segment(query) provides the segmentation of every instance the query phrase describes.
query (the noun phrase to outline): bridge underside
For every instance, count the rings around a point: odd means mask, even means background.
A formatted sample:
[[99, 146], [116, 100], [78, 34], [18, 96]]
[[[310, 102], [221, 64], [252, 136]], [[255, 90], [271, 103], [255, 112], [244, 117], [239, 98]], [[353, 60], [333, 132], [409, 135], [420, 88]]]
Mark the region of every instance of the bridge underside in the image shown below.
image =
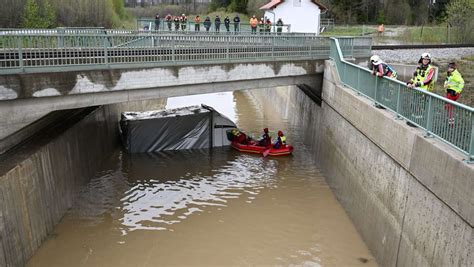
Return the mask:
[[229, 91], [304, 84], [314, 88], [321, 88], [324, 61], [301, 61], [299, 62], [285, 63], [281, 62], [271, 63], [233, 64], [214, 66], [173, 67], [133, 70], [94, 71], [86, 72], [12, 75], [0, 76], [0, 102], [0, 149], [4, 143], [13, 143], [5, 140], [22, 128], [52, 111], [62, 110], [133, 101]]

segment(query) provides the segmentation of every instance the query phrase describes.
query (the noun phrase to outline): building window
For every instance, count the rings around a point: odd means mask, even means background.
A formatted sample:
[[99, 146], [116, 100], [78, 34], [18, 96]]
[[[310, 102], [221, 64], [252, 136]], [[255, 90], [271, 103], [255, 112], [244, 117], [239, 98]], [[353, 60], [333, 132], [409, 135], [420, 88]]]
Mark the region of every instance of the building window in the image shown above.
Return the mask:
[[301, 7], [301, 0], [293, 0], [293, 6], [296, 7]]

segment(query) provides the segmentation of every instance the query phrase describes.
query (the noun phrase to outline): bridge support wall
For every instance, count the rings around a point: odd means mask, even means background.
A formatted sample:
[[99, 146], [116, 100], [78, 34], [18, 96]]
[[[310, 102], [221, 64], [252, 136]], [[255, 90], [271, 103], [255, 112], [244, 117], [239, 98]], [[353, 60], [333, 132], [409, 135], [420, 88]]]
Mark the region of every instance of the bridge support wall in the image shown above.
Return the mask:
[[120, 114], [124, 109], [133, 110], [159, 109], [164, 107], [164, 100], [157, 100], [143, 103], [139, 102], [103, 106], [92, 112], [79, 122], [58, 135], [41, 145], [33, 144], [35, 148], [30, 151], [23, 151], [9, 157], [0, 164], [0, 266], [24, 266], [28, 260], [47, 237], [73, 203], [73, 199], [80, 188], [88, 182], [104, 159], [109, 157], [113, 149], [116, 149], [118, 141], [117, 127]]
[[340, 85], [331, 63], [327, 60], [323, 85], [323, 102], [320, 108], [299, 90], [291, 90], [292, 93], [275, 94], [270, 90], [264, 93], [267, 97], [279, 98], [271, 101], [279, 102], [281, 107], [285, 107], [281, 102], [281, 96], [288, 96], [285, 112], [289, 121], [296, 122], [305, 134], [305, 145], [312, 148], [315, 162], [319, 165], [333, 191], [370, 249], [380, 266], [473, 266], [473, 220], [473, 210], [474, 166], [462, 162], [463, 156], [438, 140], [424, 137], [422, 131], [407, 126], [403, 120], [396, 120], [394, 115], [387, 111], [376, 109], [371, 102], [351, 90]]

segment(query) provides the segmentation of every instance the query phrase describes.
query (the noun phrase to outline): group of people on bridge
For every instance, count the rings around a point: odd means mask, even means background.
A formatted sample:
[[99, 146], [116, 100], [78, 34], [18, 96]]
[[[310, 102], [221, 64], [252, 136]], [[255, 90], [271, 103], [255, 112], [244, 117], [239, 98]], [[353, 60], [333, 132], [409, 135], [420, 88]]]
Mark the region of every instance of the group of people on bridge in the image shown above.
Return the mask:
[[242, 132], [237, 129], [233, 129], [232, 133], [234, 137], [232, 141], [240, 144], [247, 145], [255, 145], [259, 146], [268, 147], [266, 148], [272, 147], [277, 149], [286, 146], [286, 137], [280, 129], [277, 134], [277, 137], [274, 143], [272, 145], [272, 139], [268, 128], [264, 128], [263, 133], [259, 140], [255, 140], [249, 136], [248, 136], [243, 132]]
[[[201, 31], [201, 24], [207, 33], [210, 31], [213, 23], [215, 32], [220, 32], [222, 22], [224, 25], [226, 32], [231, 32], [231, 22], [233, 25], [233, 32], [238, 33], [241, 29], [241, 20], [238, 14], [235, 14], [232, 20], [227, 15], [222, 21], [220, 16], [216, 15], [212, 22], [211, 16], [206, 16], [204, 20], [202, 20], [200, 15], [196, 15], [193, 20], [194, 26], [194, 31], [198, 32]], [[169, 31], [187, 31], [188, 22], [188, 18], [184, 13], [180, 16], [172, 16], [171, 14], [167, 14], [164, 20], [166, 24], [163, 28]], [[272, 27], [272, 23], [270, 19], [266, 17], [262, 17], [259, 21], [254, 14], [249, 21], [250, 29], [253, 34], [257, 34], [257, 27], [259, 30], [260, 34], [270, 34]], [[156, 31], [160, 30], [162, 20], [159, 14], [156, 14], [154, 19]], [[282, 20], [280, 17], [276, 23], [276, 30], [277, 34], [281, 34], [284, 25]], [[149, 30], [148, 26], [145, 26], [145, 30]]]
[[[406, 83], [409, 88], [414, 88], [414, 87], [431, 92], [434, 91], [435, 82], [434, 80], [435, 70], [431, 63], [432, 63], [432, 56], [428, 53], [422, 53], [422, 54], [418, 62], [418, 66], [414, 72], [412, 78]], [[447, 67], [447, 75], [443, 85], [446, 92], [446, 98], [447, 98], [453, 101], [458, 101], [464, 87], [464, 81], [461, 74], [457, 69], [457, 66], [455, 62], [450, 62]], [[377, 55], [373, 55], [370, 59], [372, 67], [372, 74], [382, 78], [384, 76], [397, 79], [397, 73], [393, 67], [381, 60], [381, 58]], [[445, 108], [448, 110], [450, 123], [454, 122], [452, 115], [452, 105], [446, 104]]]

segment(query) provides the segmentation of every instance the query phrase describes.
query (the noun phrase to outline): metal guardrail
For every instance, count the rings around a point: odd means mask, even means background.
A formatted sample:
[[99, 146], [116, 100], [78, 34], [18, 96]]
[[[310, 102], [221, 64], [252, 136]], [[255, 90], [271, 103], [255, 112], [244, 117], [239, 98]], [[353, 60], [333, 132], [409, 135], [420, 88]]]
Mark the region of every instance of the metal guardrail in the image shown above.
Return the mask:
[[[330, 41], [328, 37], [308, 36], [262, 35], [190, 34], [134, 33], [117, 33], [108, 30], [106, 34], [30, 34], [8, 33], [0, 34], [0, 74], [10, 74], [61, 71], [165, 66], [176, 65], [185, 65], [273, 61], [329, 59]], [[371, 38], [347, 38], [344, 54], [349, 57], [361, 54], [370, 55]]]
[[405, 83], [387, 77], [379, 78], [372, 75], [370, 70], [351, 63], [344, 60], [338, 39], [331, 38], [331, 47], [330, 58], [334, 61], [342, 83], [350, 87], [359, 93], [373, 100], [375, 105], [380, 105], [396, 113], [397, 118], [403, 118], [426, 131], [426, 136], [434, 136], [447, 143], [468, 156], [468, 162], [474, 163], [474, 108], [452, 101], [438, 95], [416, 88], [412, 89], [407, 87]]

